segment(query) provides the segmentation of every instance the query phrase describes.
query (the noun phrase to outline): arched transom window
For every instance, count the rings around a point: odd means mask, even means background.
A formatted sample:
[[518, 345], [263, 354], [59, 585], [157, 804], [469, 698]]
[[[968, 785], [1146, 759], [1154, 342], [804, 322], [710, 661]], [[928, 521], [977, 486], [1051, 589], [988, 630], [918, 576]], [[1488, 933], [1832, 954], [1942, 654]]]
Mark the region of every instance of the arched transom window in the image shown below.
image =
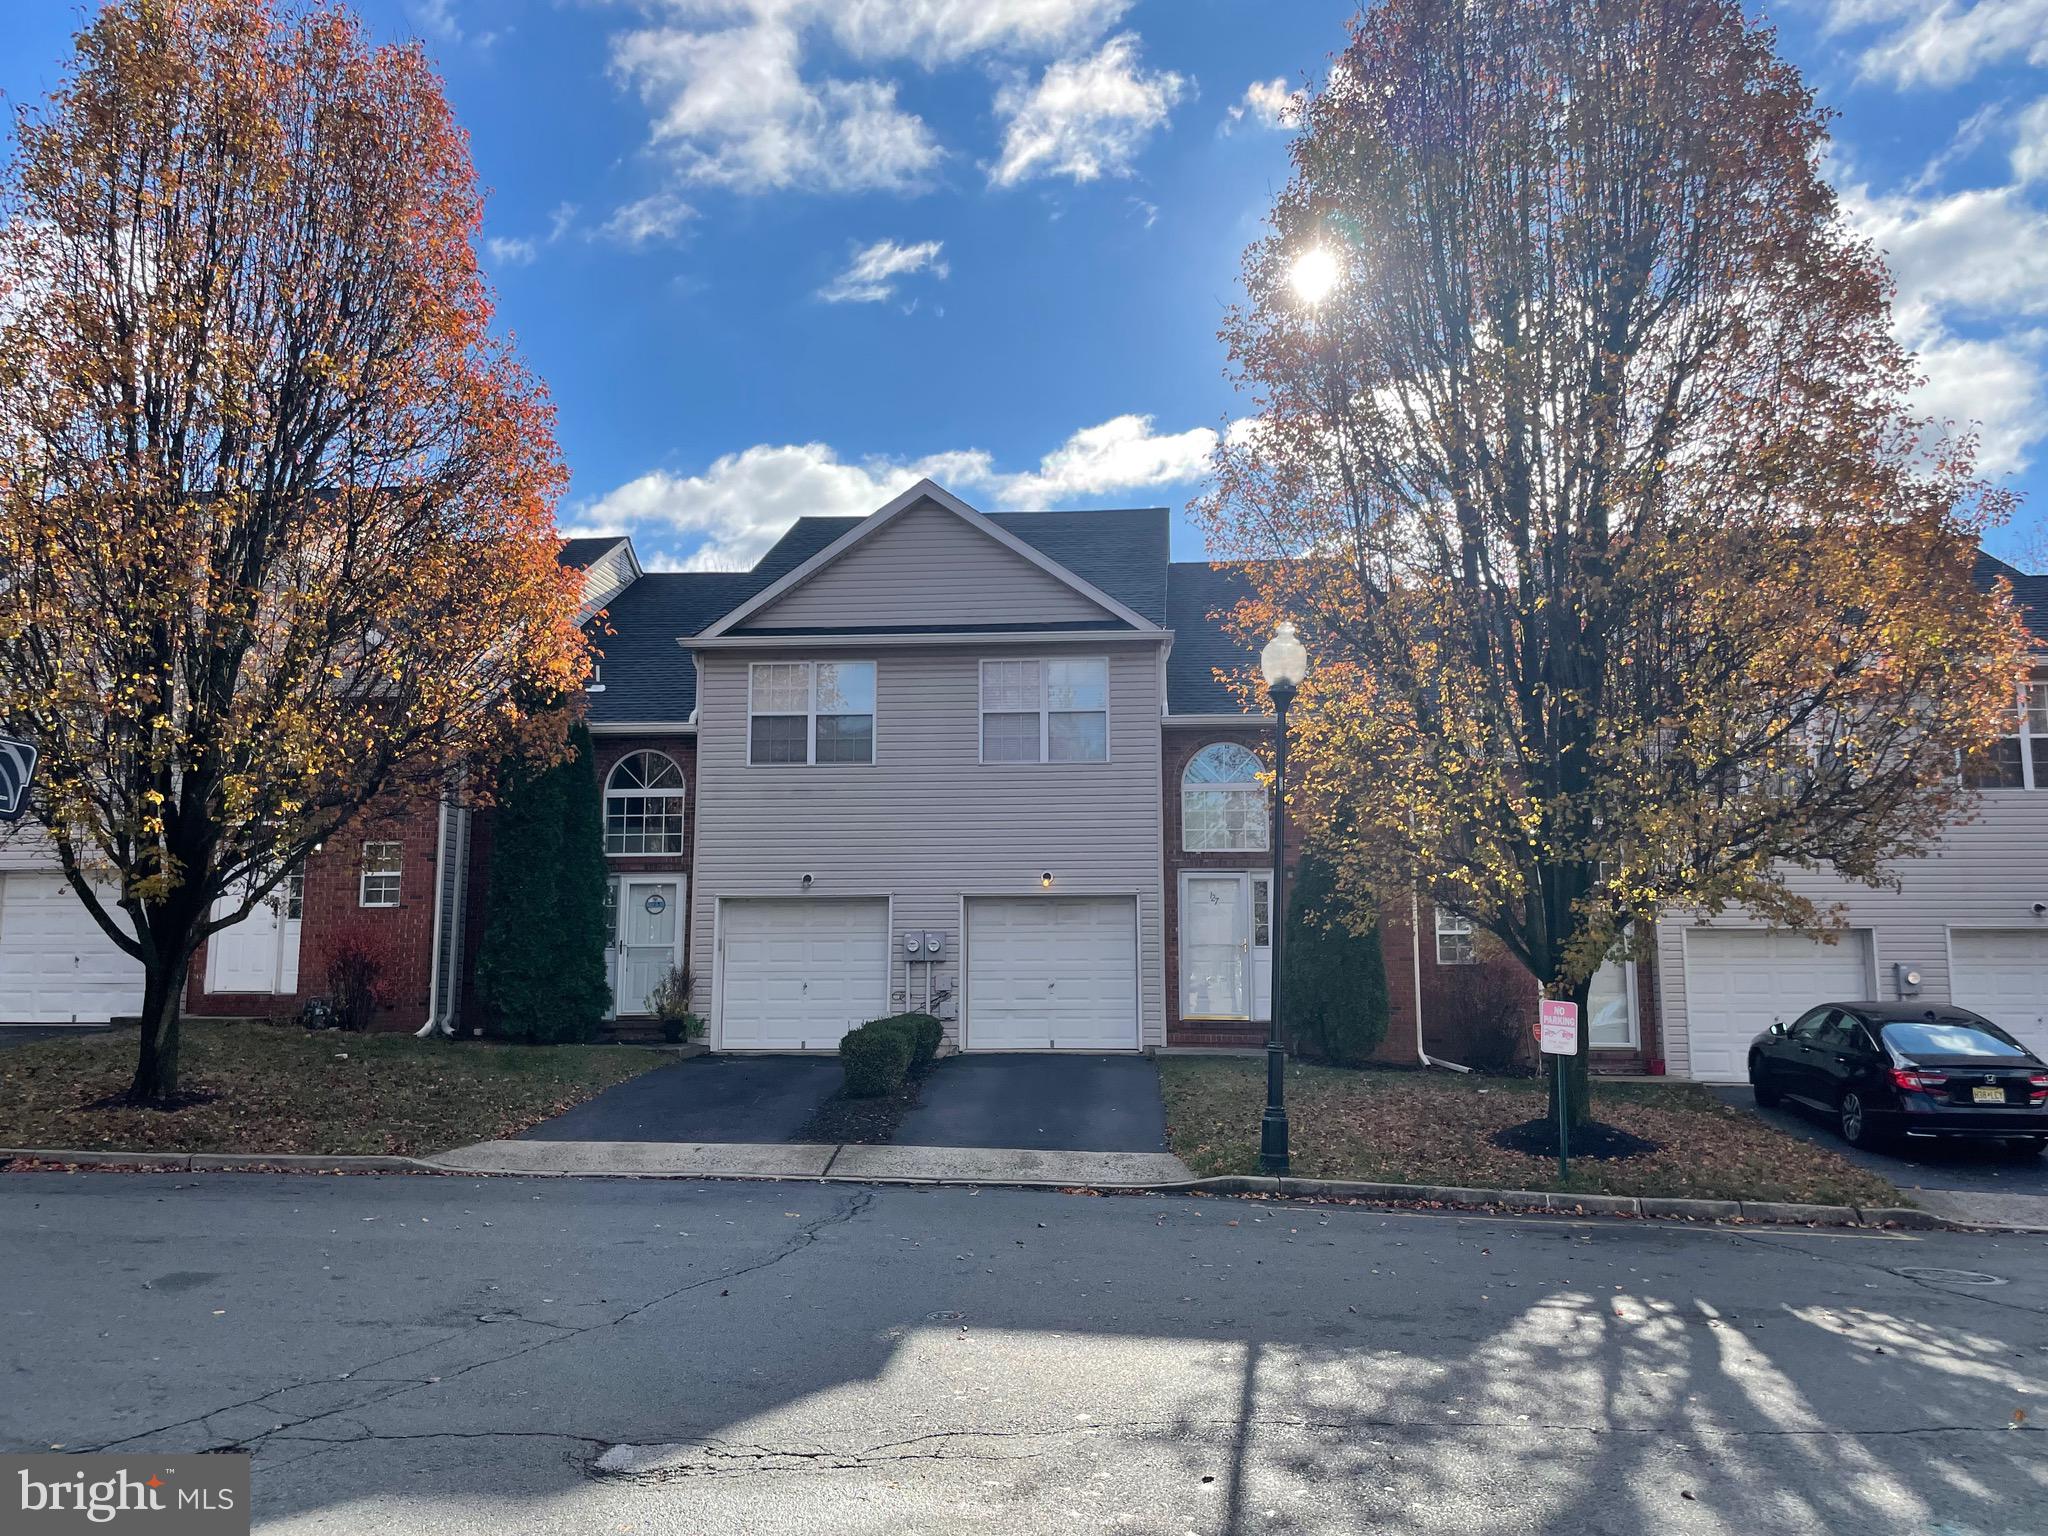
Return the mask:
[[1204, 747], [1191, 759], [1182, 777], [1183, 849], [1197, 852], [1258, 851], [1269, 849], [1268, 795], [1259, 780], [1261, 762], [1251, 750], [1237, 744], [1217, 743]]
[[664, 753], [642, 750], [625, 756], [614, 766], [607, 781], [605, 797], [605, 850], [608, 855], [680, 855], [684, 850], [685, 783], [678, 765]]

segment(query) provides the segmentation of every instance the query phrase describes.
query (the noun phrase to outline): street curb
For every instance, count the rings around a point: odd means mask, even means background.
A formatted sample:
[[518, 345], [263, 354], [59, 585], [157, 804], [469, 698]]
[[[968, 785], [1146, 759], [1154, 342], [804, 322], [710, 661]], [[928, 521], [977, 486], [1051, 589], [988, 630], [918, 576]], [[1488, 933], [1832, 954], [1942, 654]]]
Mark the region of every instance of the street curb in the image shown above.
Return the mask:
[[1986, 1230], [1985, 1223], [1953, 1220], [1920, 1209], [1587, 1194], [1286, 1177], [1229, 1175], [1147, 1183], [1077, 1183], [1047, 1180], [942, 1177], [587, 1171], [505, 1172], [450, 1168], [426, 1159], [393, 1156], [290, 1154], [166, 1153], [0, 1148], [0, 1163], [12, 1161], [173, 1171], [269, 1171], [355, 1173], [415, 1173], [478, 1178], [510, 1177], [735, 1180], [884, 1184], [901, 1187], [1086, 1189], [1115, 1194], [1170, 1194], [1253, 1195], [1352, 1200], [1393, 1205], [1504, 1210], [1574, 1216], [1607, 1215], [1625, 1218], [1717, 1223], [1883, 1227], [1918, 1230]]
[[399, 1156], [229, 1153], [166, 1153], [142, 1151], [0, 1148], [0, 1163], [15, 1161], [87, 1167], [135, 1168], [156, 1171], [271, 1171], [353, 1173], [443, 1173], [422, 1160]]
[[1917, 1209], [1655, 1197], [1631, 1197], [1485, 1188], [1445, 1187], [1264, 1176], [1216, 1176], [1151, 1187], [1144, 1192], [1174, 1192], [1326, 1198], [1454, 1207], [1501, 1208], [1566, 1215], [1601, 1215], [1696, 1222], [1890, 1227], [1921, 1230], [1976, 1230], [1973, 1226]]

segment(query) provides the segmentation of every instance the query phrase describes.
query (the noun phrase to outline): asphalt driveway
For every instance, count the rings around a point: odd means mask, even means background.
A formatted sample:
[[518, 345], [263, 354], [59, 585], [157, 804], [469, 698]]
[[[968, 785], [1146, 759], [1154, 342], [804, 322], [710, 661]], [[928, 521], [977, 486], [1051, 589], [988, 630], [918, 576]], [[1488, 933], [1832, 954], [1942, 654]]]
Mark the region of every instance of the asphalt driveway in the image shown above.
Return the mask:
[[978, 1053], [950, 1056], [937, 1063], [925, 1081], [919, 1105], [904, 1117], [893, 1140], [900, 1145], [1118, 1152], [1166, 1152], [1165, 1122], [1156, 1063], [1140, 1056], [1063, 1053]]
[[2017, 1152], [1997, 1143], [1908, 1143], [1894, 1153], [1856, 1149], [1841, 1139], [1830, 1119], [1787, 1102], [1767, 1110], [1756, 1107], [1751, 1090], [1745, 1085], [1716, 1085], [1712, 1091], [1726, 1103], [1753, 1112], [1785, 1133], [1830, 1147], [1850, 1161], [1880, 1174], [1903, 1190], [1924, 1189], [2024, 1195], [2048, 1195], [2048, 1156]]
[[525, 1131], [521, 1139], [571, 1141], [774, 1143], [790, 1140], [843, 1081], [837, 1056], [783, 1056], [761, 1057], [707, 1055], [688, 1058], [613, 1086], [563, 1114]]

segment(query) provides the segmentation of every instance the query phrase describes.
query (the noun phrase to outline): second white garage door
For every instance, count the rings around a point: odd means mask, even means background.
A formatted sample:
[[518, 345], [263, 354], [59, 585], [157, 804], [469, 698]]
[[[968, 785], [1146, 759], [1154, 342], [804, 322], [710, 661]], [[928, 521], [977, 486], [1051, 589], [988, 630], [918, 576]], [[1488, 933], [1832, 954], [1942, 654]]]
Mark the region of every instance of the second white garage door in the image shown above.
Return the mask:
[[721, 994], [719, 1043], [723, 1049], [832, 1050], [849, 1028], [890, 1012], [890, 958], [887, 901], [828, 899], [799, 900], [725, 899], [720, 904], [719, 927]]
[[1036, 897], [973, 898], [967, 902], [965, 976], [966, 1050], [1129, 1050], [1139, 1048], [1136, 902], [1132, 897]]
[[1953, 1001], [1997, 1023], [2040, 1056], [2048, 1052], [2048, 930], [1958, 930], [1951, 935]]
[[108, 940], [63, 876], [17, 870], [0, 877], [0, 1024], [104, 1023], [115, 1017], [140, 1014], [143, 994], [142, 967]]
[[1739, 1082], [1747, 1079], [1747, 1049], [1752, 1039], [1778, 1019], [1790, 1023], [1819, 1002], [1859, 1000], [1870, 995], [1867, 934], [1853, 930], [1831, 945], [1791, 933], [1762, 930], [1691, 928], [1684, 931], [1687, 1028], [1691, 1077], [1697, 1080]]

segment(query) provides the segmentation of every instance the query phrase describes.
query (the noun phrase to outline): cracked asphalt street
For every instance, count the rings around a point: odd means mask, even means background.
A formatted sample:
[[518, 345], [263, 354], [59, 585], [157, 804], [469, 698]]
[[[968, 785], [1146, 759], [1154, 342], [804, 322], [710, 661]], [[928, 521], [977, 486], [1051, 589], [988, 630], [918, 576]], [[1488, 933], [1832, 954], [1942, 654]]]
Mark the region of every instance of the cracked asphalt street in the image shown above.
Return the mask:
[[2048, 1239], [1473, 1217], [1256, 1201], [784, 1184], [35, 1173], [0, 1177], [0, 1449], [250, 1449], [259, 1531], [350, 1533], [1202, 1532], [1697, 1533], [1940, 1531], [1945, 1536], [2016, 1536], [2048, 1530]]

